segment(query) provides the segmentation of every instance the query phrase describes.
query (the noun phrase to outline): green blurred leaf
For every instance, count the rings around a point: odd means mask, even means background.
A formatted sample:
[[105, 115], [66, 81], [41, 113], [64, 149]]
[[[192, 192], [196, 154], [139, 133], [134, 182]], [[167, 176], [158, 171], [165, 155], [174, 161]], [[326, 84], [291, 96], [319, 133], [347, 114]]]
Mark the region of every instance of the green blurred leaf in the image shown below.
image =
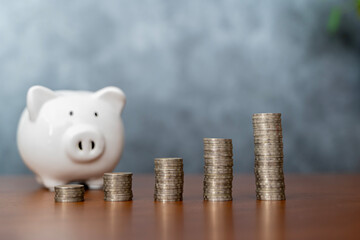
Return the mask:
[[360, 0], [356, 0], [357, 12], [360, 17]]
[[[341, 9], [339, 7], [335, 7], [331, 10], [330, 15], [328, 20], [327, 29], [328, 31], [332, 33], [336, 33], [338, 30], [340, 25], [342, 13]], [[357, 1], [360, 2], [360, 0]]]

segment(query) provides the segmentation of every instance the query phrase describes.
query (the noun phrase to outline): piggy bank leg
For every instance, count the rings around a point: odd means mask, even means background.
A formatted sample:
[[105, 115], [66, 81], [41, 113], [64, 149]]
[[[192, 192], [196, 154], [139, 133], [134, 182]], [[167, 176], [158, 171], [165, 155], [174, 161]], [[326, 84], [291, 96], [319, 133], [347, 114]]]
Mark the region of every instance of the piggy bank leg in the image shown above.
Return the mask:
[[43, 182], [40, 176], [36, 175], [36, 180], [39, 184], [43, 185]]
[[42, 184], [51, 191], [54, 191], [54, 187], [58, 185], [62, 185], [67, 184], [67, 182], [55, 179], [47, 178], [41, 178]]
[[103, 179], [101, 176], [100, 178], [92, 179], [91, 179], [87, 181], [86, 182], [87, 185], [89, 189], [94, 190], [102, 189], [103, 185]]

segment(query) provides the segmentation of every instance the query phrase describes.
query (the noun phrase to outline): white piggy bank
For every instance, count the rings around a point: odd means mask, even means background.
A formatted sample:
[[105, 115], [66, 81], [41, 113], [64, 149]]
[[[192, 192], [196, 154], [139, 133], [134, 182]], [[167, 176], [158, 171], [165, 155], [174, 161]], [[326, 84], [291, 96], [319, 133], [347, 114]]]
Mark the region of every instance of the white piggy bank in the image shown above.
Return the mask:
[[27, 106], [22, 115], [19, 124], [17, 138], [20, 155], [25, 163], [37, 176], [37, 181], [52, 191], [54, 186], [75, 181], [85, 182], [90, 189], [98, 189], [102, 187], [102, 179], [103, 173], [113, 171], [120, 159], [122, 153], [124, 142], [123, 125], [120, 116], [126, 101], [125, 94], [117, 87], [107, 87], [96, 92], [66, 91], [53, 91], [41, 86], [35, 86], [29, 89], [27, 96]]

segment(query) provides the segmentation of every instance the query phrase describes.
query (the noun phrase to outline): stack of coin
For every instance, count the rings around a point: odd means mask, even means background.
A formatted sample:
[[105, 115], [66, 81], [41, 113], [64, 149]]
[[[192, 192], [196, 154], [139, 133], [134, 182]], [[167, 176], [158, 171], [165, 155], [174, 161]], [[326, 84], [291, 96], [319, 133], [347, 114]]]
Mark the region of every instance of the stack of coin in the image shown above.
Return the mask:
[[211, 138], [204, 138], [204, 159], [205, 163], [204, 170], [204, 200], [215, 201], [232, 201], [232, 191], [233, 169], [233, 152], [232, 141], [231, 139]]
[[171, 201], [182, 201], [183, 197], [184, 171], [183, 173], [183, 158], [155, 158], [154, 162], [155, 164], [155, 190], [154, 197], [155, 201], [164, 201], [162, 202]]
[[104, 200], [107, 201], [131, 201], [133, 197], [132, 188], [132, 173], [130, 172], [119, 172], [117, 173], [106, 173], [103, 175], [104, 185], [103, 183], [104, 196]]
[[61, 185], [55, 186], [55, 202], [80, 202], [84, 201], [84, 195], [85, 191], [84, 189], [84, 185], [76, 184], [69, 184], [67, 185]]
[[258, 200], [285, 200], [285, 186], [283, 168], [283, 145], [282, 138], [281, 115], [280, 113], [259, 113], [253, 115], [252, 119], [253, 121], [254, 140], [255, 160], [256, 191], [256, 196]]

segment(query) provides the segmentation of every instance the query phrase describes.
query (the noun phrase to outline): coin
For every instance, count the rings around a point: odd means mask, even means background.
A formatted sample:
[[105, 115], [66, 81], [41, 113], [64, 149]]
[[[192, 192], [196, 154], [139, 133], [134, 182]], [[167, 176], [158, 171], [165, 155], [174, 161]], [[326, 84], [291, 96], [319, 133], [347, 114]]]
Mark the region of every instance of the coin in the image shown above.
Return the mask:
[[259, 146], [255, 145], [254, 149], [256, 153], [267, 152], [283, 152], [282, 143], [280, 146], [280, 144], [277, 146], [264, 146], [266, 145]]
[[134, 175], [130, 172], [117, 172], [113, 173], [104, 173], [103, 177], [104, 185], [103, 183], [104, 199], [106, 201], [128, 201], [132, 200], [133, 196], [132, 189], [132, 175]]
[[78, 198], [74, 199], [70, 198], [72, 199], [66, 198], [63, 199], [59, 198], [55, 198], [55, 202], [61, 202], [65, 203], [76, 202], [80, 202], [84, 201], [84, 198]]
[[220, 142], [225, 143], [232, 143], [232, 139], [218, 138], [203, 138], [203, 142], [206, 143]]
[[231, 188], [232, 186], [232, 179], [230, 179], [226, 181], [219, 181], [219, 179], [211, 180], [207, 179], [209, 180], [204, 180], [203, 182], [204, 186], [217, 187], [225, 188], [227, 187]]
[[253, 120], [255, 118], [263, 118], [267, 119], [274, 118], [279, 118], [281, 117], [281, 113], [254, 113], [252, 116]]
[[119, 183], [113, 182], [115, 183], [107, 183], [103, 185], [103, 188], [120, 188], [118, 187], [123, 188], [130, 188], [132, 187], [132, 183], [131, 182], [129, 183]]
[[254, 153], [258, 156], [262, 156], [275, 157], [282, 157], [284, 156], [283, 152], [277, 151], [279, 152], [264, 151], [265, 152], [257, 151]]
[[255, 172], [270, 173], [276, 172], [277, 173], [282, 173], [283, 171], [283, 167], [281, 166], [273, 166], [269, 165], [263, 166], [256, 165], [255, 170]]
[[229, 195], [225, 196], [212, 196], [204, 195], [204, 200], [211, 201], [232, 201], [232, 196]]
[[270, 181], [266, 182], [260, 181], [256, 183], [257, 189], [259, 188], [260, 189], [266, 187], [285, 187], [285, 185], [283, 181]]
[[184, 182], [184, 180], [182, 179], [176, 179], [169, 181], [169, 179], [160, 179], [156, 178], [155, 180], [155, 184], [170, 184], [168, 185], [173, 184], [183, 184]]
[[169, 197], [169, 198], [158, 196], [154, 196], [154, 200], [156, 201], [163, 202], [170, 202], [181, 201], [184, 199], [181, 197]]
[[258, 114], [254, 114], [252, 118], [253, 124], [254, 145], [255, 161], [255, 166], [254, 170], [256, 182], [256, 196], [258, 200], [285, 200], [285, 182], [283, 168], [283, 147], [282, 134], [281, 113], [260, 113]]
[[286, 193], [257, 193], [256, 196], [258, 200], [284, 200], [286, 199], [285, 194]]
[[131, 201], [133, 197], [131, 196], [126, 196], [122, 197], [118, 196], [114, 198], [110, 197], [104, 197], [104, 200], [107, 201], [113, 202], [124, 201]]
[[204, 173], [203, 192], [204, 200], [211, 201], [227, 201], [232, 200], [232, 196], [233, 164], [233, 148], [231, 139], [213, 138], [203, 138], [204, 146]]
[[129, 177], [133, 175], [131, 172], [113, 172], [109, 173], [104, 173], [104, 175], [102, 176], [107, 177]]
[[231, 169], [223, 169], [225, 170], [219, 169], [207, 169], [209, 168], [205, 169], [205, 174], [232, 174], [233, 172], [233, 170]]
[[181, 189], [183, 188], [183, 184], [181, 183], [177, 184], [167, 183], [162, 184], [160, 183], [155, 183], [155, 187], [158, 188], [171, 189], [175, 188], [173, 189]]
[[207, 157], [214, 157], [218, 156], [222, 157], [220, 156], [225, 157], [231, 157], [233, 156], [232, 152], [218, 152], [214, 153], [206, 151], [204, 151], [204, 155], [205, 159]]
[[182, 201], [183, 185], [184, 181], [183, 162], [183, 158], [155, 158], [154, 161], [155, 180], [154, 199], [156, 201], [163, 201], [161, 202], [170, 201]]
[[224, 161], [210, 160], [206, 160], [205, 158], [205, 162], [204, 160], [206, 166], [224, 166], [231, 167], [233, 166], [233, 162], [231, 161], [232, 162], [228, 161]]
[[254, 144], [257, 145], [255, 144], [271, 143], [282, 143], [282, 138], [277, 136], [275, 136], [277, 137], [272, 139], [267, 137], [265, 138], [258, 138], [254, 139]]
[[265, 161], [261, 162], [257, 161], [255, 163], [255, 168], [273, 167], [276, 167], [283, 168], [283, 163], [282, 161], [274, 162], [269, 162]]
[[269, 130], [257, 129], [253, 129], [253, 133], [254, 137], [257, 137], [258, 138], [263, 136], [269, 138], [267, 137], [273, 138], [278, 137], [282, 137], [283, 135], [282, 136], [282, 131], [276, 130]]
[[183, 163], [183, 162], [182, 158], [155, 158], [154, 163], [157, 164], [164, 164], [162, 163], [167, 164], [178, 164], [182, 165]]
[[61, 185], [55, 186], [55, 193], [54, 198], [55, 202], [79, 202], [84, 201], [84, 194], [85, 190], [84, 189], [84, 185], [76, 184], [68, 184], [66, 185]]

